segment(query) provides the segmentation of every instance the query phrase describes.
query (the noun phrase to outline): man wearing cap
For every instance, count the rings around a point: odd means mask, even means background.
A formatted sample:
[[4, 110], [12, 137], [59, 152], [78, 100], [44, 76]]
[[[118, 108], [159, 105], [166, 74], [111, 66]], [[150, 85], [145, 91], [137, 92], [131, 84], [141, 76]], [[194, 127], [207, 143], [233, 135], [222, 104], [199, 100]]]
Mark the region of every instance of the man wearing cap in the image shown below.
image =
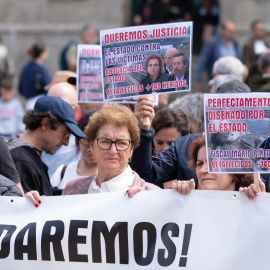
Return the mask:
[[69, 137], [71, 133], [79, 137], [85, 137], [84, 133], [78, 128], [73, 108], [59, 97], [45, 96], [38, 99], [33, 110], [27, 111], [23, 118], [23, 121], [26, 126], [26, 132], [21, 137], [13, 136], [8, 142], [9, 149], [17, 170], [20, 176], [22, 186], [25, 192], [36, 190], [42, 195], [50, 196], [52, 193], [50, 181], [48, 174], [48, 168], [41, 159], [42, 150], [52, 155], [63, 145], [67, 146], [69, 143]]
[[[63, 164], [68, 164], [76, 160], [80, 159], [80, 153], [78, 153], [75, 141], [75, 136], [71, 135], [69, 139], [69, 145], [66, 147], [64, 146], [60, 148], [55, 155], [48, 154], [43, 151], [42, 158], [43, 162], [48, 166], [48, 172], [50, 179], [54, 173], [59, 166]], [[77, 102], [76, 90], [74, 89], [72, 85], [66, 82], [60, 82], [55, 84], [50, 88], [48, 92], [48, 96], [52, 96], [59, 97], [66, 102], [72, 107], [75, 112], [76, 117], [80, 112], [80, 108]]]

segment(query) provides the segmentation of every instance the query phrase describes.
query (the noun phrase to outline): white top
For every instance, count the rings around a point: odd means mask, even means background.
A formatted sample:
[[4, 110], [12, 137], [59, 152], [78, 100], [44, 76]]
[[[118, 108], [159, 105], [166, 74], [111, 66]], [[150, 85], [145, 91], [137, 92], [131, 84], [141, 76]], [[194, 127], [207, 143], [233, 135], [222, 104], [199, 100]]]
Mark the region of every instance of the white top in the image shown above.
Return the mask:
[[254, 42], [254, 48], [255, 54], [260, 54], [264, 52], [268, 49], [265, 44], [263, 40], [258, 40]]
[[77, 174], [77, 171], [79, 160], [69, 163], [65, 171], [63, 178], [61, 182], [61, 174], [64, 164], [60, 165], [52, 176], [50, 180], [51, 184], [54, 188], [56, 186], [59, 188], [64, 189], [67, 183], [71, 180], [75, 178], [79, 177], [81, 176]]
[[49, 177], [52, 178], [52, 176], [59, 166], [63, 164], [69, 164], [80, 159], [81, 157], [81, 152], [77, 153], [76, 143], [75, 141], [75, 137], [72, 133], [69, 138], [69, 142], [68, 146], [62, 145], [58, 151], [53, 155], [48, 154], [43, 151], [42, 156], [42, 161], [47, 165], [49, 169], [48, 170]]
[[89, 187], [88, 194], [95, 193], [114, 192], [115, 192], [119, 191], [124, 192], [129, 188], [131, 187], [134, 180], [135, 175], [133, 173], [129, 165], [128, 166], [124, 172], [117, 176], [109, 180], [102, 183], [100, 188], [97, 184], [96, 180], [97, 174], [91, 183]]

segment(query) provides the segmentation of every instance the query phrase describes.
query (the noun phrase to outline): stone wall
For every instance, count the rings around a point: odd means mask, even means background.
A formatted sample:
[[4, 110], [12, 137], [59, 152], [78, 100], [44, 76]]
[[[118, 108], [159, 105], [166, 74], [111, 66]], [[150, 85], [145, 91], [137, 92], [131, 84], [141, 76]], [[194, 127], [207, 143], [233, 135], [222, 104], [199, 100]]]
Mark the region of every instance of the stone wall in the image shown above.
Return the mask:
[[27, 51], [32, 43], [40, 39], [45, 42], [50, 51], [49, 59], [44, 63], [50, 70], [52, 74], [59, 68], [58, 61], [59, 57], [59, 53], [61, 49], [67, 41], [72, 39], [79, 40], [78, 34], [83, 25], [90, 24], [99, 29], [97, 30], [121, 27], [128, 25], [130, 20], [131, 8], [131, 1], [127, 0], [0, 0], [0, 31], [3, 42], [9, 49], [10, 57], [14, 61], [16, 74], [19, 75], [23, 63], [28, 60]]
[[[89, 23], [96, 27], [98, 30], [105, 29], [129, 26], [131, 19], [131, 8], [132, 0], [0, 0], [0, 32], [4, 42], [8, 47], [11, 59], [14, 61], [16, 73], [18, 75], [23, 64], [28, 58], [26, 51], [32, 43], [41, 38], [47, 45], [50, 50], [50, 54], [46, 64], [49, 68], [52, 74], [59, 68], [59, 52], [66, 42], [71, 39], [79, 39], [78, 32], [84, 24]], [[249, 33], [250, 22], [256, 18], [265, 19], [268, 31], [270, 30], [270, 19], [269, 15], [270, 7], [270, 0], [220, 0], [221, 8], [221, 20], [229, 19], [236, 22], [238, 31], [237, 36], [241, 46], [247, 40]], [[193, 63], [195, 69], [196, 67], [196, 57], [193, 57]]]

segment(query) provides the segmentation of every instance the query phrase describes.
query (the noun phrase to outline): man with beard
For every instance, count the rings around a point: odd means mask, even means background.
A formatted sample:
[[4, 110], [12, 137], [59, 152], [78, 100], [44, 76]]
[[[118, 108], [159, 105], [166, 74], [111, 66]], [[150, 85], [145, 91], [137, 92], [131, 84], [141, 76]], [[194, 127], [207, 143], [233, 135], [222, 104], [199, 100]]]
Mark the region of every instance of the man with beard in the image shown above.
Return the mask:
[[23, 118], [23, 122], [26, 127], [25, 133], [20, 137], [14, 135], [8, 142], [8, 146], [15, 165], [20, 177], [22, 186], [25, 193], [32, 190], [38, 191], [40, 195], [52, 195], [50, 180], [48, 174], [48, 168], [41, 158], [42, 151], [52, 155], [63, 145], [67, 146], [69, 143], [69, 137], [72, 132], [76, 136], [83, 138], [85, 137], [84, 133], [78, 128], [75, 116], [75, 112], [69, 104], [58, 97], [50, 96], [45, 96], [38, 99], [33, 110], [27, 111]]
[[185, 90], [189, 89], [189, 71], [188, 73], [189, 60], [187, 55], [183, 53], [179, 52], [180, 53], [176, 53], [173, 57], [173, 75], [172, 80], [175, 81], [183, 81], [183, 82], [182, 86], [177, 87], [176, 91], [177, 90]]

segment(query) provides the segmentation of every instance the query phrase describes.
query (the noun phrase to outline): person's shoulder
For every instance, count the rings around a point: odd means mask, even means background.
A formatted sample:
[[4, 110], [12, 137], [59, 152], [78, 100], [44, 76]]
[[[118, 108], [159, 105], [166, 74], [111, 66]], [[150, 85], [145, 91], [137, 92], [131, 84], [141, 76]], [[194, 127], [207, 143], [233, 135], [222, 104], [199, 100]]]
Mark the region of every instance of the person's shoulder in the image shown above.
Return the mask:
[[63, 195], [82, 194], [87, 194], [90, 185], [96, 175], [97, 174], [92, 174], [94, 175], [86, 176], [81, 176], [71, 180], [67, 183], [63, 192]]
[[9, 150], [11, 151], [10, 152], [12, 157], [15, 162], [18, 161], [23, 161], [32, 163], [33, 161], [37, 162], [41, 160], [36, 152], [32, 147], [26, 145], [22, 145]]
[[190, 134], [183, 136], [180, 137], [176, 139], [174, 143], [176, 145], [174, 146], [178, 146], [182, 147], [185, 146], [189, 147], [190, 144], [196, 139], [202, 135], [199, 133], [193, 133], [195, 134]]

